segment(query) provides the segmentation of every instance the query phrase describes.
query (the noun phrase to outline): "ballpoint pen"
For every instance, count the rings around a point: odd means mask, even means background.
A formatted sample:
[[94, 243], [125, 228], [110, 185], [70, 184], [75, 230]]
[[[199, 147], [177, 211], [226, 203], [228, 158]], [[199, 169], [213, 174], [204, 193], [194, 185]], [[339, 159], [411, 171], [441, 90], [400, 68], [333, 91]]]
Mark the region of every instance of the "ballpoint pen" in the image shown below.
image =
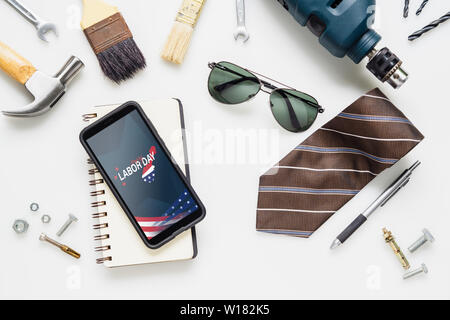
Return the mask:
[[334, 240], [331, 246], [331, 249], [335, 249], [346, 241], [361, 225], [365, 223], [370, 216], [380, 207], [382, 207], [401, 189], [409, 182], [413, 171], [422, 163], [417, 161], [408, 169], [403, 172], [402, 175], [397, 178], [377, 199], [362, 213]]

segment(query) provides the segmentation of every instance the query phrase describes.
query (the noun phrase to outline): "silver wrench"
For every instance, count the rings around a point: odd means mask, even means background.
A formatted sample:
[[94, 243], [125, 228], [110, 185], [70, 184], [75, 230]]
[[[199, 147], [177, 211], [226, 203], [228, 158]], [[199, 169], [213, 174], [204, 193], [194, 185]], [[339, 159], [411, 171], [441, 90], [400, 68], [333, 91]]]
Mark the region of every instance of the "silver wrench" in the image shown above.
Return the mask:
[[58, 33], [55, 24], [45, 21], [33, 13], [22, 4], [15, 0], [4, 0], [9, 4], [32, 24], [34, 25], [37, 30], [38, 37], [44, 41], [48, 41], [45, 35], [48, 31], [53, 31], [57, 37]]
[[249, 34], [246, 29], [245, 18], [245, 0], [236, 0], [237, 23], [237, 28], [235, 33], [234, 34], [235, 39], [237, 40], [240, 36], [243, 38], [243, 42], [245, 42], [250, 38]]

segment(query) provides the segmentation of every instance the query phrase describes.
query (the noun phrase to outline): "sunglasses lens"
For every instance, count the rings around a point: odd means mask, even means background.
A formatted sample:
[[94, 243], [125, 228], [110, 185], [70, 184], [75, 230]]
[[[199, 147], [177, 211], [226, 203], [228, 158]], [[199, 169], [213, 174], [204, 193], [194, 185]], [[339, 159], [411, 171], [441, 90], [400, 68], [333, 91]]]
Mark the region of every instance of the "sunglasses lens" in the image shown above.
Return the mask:
[[313, 97], [295, 90], [283, 89], [278, 89], [273, 91], [270, 98], [271, 108], [273, 114], [278, 123], [284, 128], [293, 132], [299, 132], [307, 130], [312, 125], [316, 119], [318, 114], [318, 108], [312, 106], [303, 100], [309, 101], [315, 104], [319, 104]]
[[209, 77], [208, 84], [209, 91], [212, 97], [219, 102], [226, 104], [238, 104], [249, 100], [259, 92], [261, 86], [258, 78], [249, 72], [233, 64], [225, 62], [221, 62], [216, 65], [211, 72]]

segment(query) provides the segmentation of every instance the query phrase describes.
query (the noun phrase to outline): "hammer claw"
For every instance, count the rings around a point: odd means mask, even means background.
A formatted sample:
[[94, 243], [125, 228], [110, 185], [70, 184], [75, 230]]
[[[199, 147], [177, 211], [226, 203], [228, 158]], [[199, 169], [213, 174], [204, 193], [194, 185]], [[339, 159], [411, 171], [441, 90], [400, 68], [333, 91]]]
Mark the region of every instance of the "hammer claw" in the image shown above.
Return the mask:
[[14, 117], [32, 117], [41, 115], [50, 110], [60, 99], [64, 94], [68, 85], [84, 66], [84, 64], [76, 57], [72, 56], [55, 76], [48, 76], [37, 70], [25, 84], [25, 86], [34, 97], [35, 99], [32, 103], [24, 107], [15, 110], [7, 111], [2, 111], [3, 115]]
[[24, 107], [17, 109], [9, 111], [2, 111], [3, 115], [11, 117], [32, 117], [39, 116], [45, 113], [53, 107], [61, 98], [64, 95], [65, 91], [60, 93], [54, 98], [52, 102], [42, 101], [36, 101], [36, 100], [32, 103]]

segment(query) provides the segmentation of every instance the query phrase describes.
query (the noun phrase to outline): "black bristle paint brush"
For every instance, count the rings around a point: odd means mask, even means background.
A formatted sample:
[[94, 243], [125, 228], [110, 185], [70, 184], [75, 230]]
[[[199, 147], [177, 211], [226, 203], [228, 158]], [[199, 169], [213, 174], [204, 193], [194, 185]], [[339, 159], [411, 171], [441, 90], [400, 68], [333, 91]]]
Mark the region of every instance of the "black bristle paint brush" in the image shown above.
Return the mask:
[[118, 84], [121, 82], [131, 78], [140, 70], [146, 68], [146, 62], [145, 58], [135, 42], [126, 22], [117, 7], [109, 5], [100, 0], [83, 0], [84, 9], [81, 26], [86, 36], [98, 59], [102, 70], [106, 76]]

